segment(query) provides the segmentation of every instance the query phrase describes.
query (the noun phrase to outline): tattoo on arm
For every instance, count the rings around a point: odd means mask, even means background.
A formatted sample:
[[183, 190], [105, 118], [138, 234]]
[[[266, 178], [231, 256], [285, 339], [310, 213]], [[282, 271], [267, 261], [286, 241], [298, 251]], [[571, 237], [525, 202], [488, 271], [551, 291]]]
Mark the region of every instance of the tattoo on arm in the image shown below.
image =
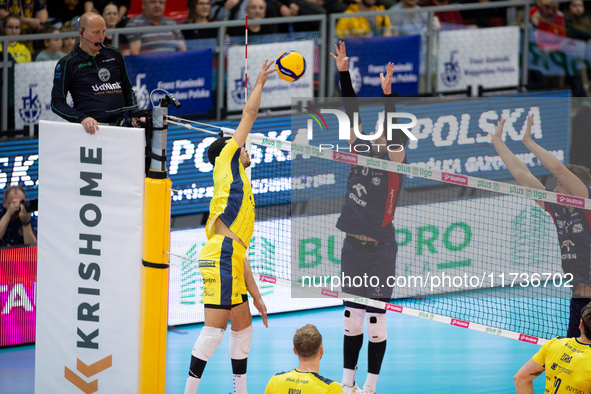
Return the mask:
[[540, 375], [545, 371], [543, 370], [539, 370], [541, 371], [537, 371], [529, 374], [531, 375], [529, 376], [534, 376], [536, 377]]

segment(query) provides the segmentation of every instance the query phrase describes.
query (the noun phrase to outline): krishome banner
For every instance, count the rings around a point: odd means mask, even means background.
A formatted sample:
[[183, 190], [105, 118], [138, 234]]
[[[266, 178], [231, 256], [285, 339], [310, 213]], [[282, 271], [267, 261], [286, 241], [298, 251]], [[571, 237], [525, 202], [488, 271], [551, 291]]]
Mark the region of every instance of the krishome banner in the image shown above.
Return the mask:
[[40, 126], [39, 149], [40, 160], [39, 177], [43, 179], [39, 189], [39, 210], [35, 388], [35, 393], [137, 393], [139, 389], [139, 346], [143, 209], [144, 177], [144, 130], [103, 126], [93, 135], [87, 134], [80, 124], [41, 121]]

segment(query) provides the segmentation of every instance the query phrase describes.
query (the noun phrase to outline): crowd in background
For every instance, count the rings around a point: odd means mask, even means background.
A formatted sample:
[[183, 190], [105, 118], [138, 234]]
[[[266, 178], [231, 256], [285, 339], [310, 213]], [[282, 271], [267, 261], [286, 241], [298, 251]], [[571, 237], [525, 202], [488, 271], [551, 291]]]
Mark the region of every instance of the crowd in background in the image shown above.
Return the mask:
[[[127, 27], [174, 25], [179, 23], [204, 24], [212, 21], [243, 20], [249, 14], [249, 34], [256, 35], [318, 28], [313, 24], [286, 24], [256, 25], [253, 20], [274, 17], [288, 17], [329, 13], [355, 13], [363, 11], [375, 11], [417, 8], [417, 13], [384, 15], [371, 18], [361, 17], [340, 18], [335, 30], [339, 37], [357, 37], [420, 34], [428, 21], [427, 12], [418, 10], [423, 7], [449, 5], [451, 0], [215, 0], [188, 0], [182, 3], [182, 12], [175, 14], [175, 19], [166, 17], [166, 0], [142, 0], [142, 13], [129, 18], [130, 0], [36, 0], [29, 2], [21, 2], [17, 0], [0, 0], [0, 16], [3, 35], [11, 35], [76, 31], [79, 17], [85, 12], [92, 11], [99, 13], [104, 17], [108, 29]], [[550, 0], [537, 0], [537, 5], [532, 7], [529, 17], [534, 27], [557, 36], [587, 41], [591, 39], [591, 17], [586, 11], [583, 0], [575, 0], [569, 3], [555, 3]], [[166, 51], [187, 50], [187, 45], [182, 41], [217, 37], [217, 29], [200, 27], [189, 30], [123, 35], [119, 35], [119, 47], [125, 55]], [[507, 25], [506, 8], [457, 11], [441, 11], [435, 13], [434, 29], [489, 27]], [[57, 59], [60, 55], [70, 53], [75, 43], [76, 38], [29, 41], [24, 47], [16, 43], [10, 44], [9, 53], [16, 62]], [[228, 34], [243, 34], [243, 29], [229, 29]], [[105, 41], [105, 45], [113, 45], [113, 37], [110, 33]]]

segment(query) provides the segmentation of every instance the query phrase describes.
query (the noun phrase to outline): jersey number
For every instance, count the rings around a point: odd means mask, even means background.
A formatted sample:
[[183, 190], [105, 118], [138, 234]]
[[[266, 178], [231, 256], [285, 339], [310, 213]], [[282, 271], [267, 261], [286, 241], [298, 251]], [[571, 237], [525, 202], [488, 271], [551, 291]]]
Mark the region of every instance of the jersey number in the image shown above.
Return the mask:
[[559, 389], [561, 383], [561, 379], [555, 377], [554, 385], [555, 391], [554, 389], [553, 394], [554, 394], [558, 393], [558, 389]]

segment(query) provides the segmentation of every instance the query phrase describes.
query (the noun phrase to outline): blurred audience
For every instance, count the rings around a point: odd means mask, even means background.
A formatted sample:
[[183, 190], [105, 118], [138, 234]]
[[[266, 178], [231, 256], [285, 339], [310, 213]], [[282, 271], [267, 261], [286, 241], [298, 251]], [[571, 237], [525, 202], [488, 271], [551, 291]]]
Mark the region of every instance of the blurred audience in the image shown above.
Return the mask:
[[[465, 23], [463, 18], [461, 14], [458, 10], [453, 10], [449, 11], [443, 11], [435, 12], [435, 15], [439, 20], [442, 26], [447, 25], [464, 25]], [[450, 5], [450, 0], [428, 0], [422, 4], [424, 7], [435, 6], [439, 6]]]
[[[500, 8], [492, 7], [487, 9], [480, 9], [466, 10], [461, 12], [463, 19], [466, 24], [475, 25], [482, 28], [491, 27], [500, 27], [506, 25], [507, 13], [507, 8]], [[478, 3], [494, 3], [494, 1], [503, 1], [501, 0], [479, 0]], [[471, 3], [471, 1], [467, 1], [463, 3]]]
[[[61, 51], [67, 54], [73, 51], [78, 39], [77, 37], [62, 38], [62, 47]], [[60, 33], [69, 32], [76, 32], [77, 30], [71, 21], [67, 21], [69, 22], [64, 23], [60, 29]]]
[[[183, 23], [188, 24], [199, 23], [201, 24], [208, 23], [211, 11], [211, 0], [188, 0], [188, 19]], [[217, 38], [217, 29], [210, 29], [200, 26], [199, 28], [191, 30], [182, 30], [183, 35], [186, 40], [209, 38]]]
[[530, 19], [535, 29], [535, 36], [536, 42], [539, 47], [554, 50], [559, 50], [564, 40], [566, 33], [564, 15], [559, 10], [559, 5], [551, 0], [537, 0], [537, 5], [530, 9]]
[[[77, 20], [81, 15], [85, 13], [85, 8], [86, 1], [82, 0], [47, 0], [47, 8], [53, 25], [59, 26], [67, 22], [71, 22], [77, 24]], [[92, 4], [90, 1], [90, 7]]]
[[113, 4], [116, 6], [118, 14], [118, 19], [117, 24], [120, 24], [123, 19], [126, 18], [130, 5], [131, 0], [94, 0], [88, 1], [85, 4], [86, 7], [90, 2], [92, 4], [92, 8], [86, 11], [93, 11], [102, 14], [105, 7], [109, 4]]
[[[418, 0], [402, 0], [402, 1], [390, 8], [390, 10], [411, 9], [416, 9], [417, 11], [418, 12], [402, 14], [394, 14], [390, 15], [390, 19], [394, 33], [397, 35], [420, 35], [426, 29], [429, 18], [428, 17], [428, 13], [423, 11], [418, 11], [422, 8], [418, 4]], [[436, 16], [434, 19], [434, 29], [439, 29], [439, 23]]]
[[585, 8], [583, 0], [574, 0], [568, 4], [568, 8], [564, 12], [565, 17], [566, 33], [567, 37], [579, 40], [588, 41], [591, 39], [591, 17], [585, 13]]
[[[336, 33], [339, 38], [350, 37], [392, 36], [393, 32], [388, 14], [374, 17], [362, 17], [340, 18], [336, 25]], [[386, 8], [382, 5], [376, 5], [376, 0], [360, 0], [360, 3], [353, 3], [349, 5], [345, 13], [355, 13], [367, 11], [382, 11]]]
[[[36, 62], [45, 61], [57, 61], [66, 55], [66, 53], [62, 52], [62, 38], [43, 39], [44, 49], [38, 53], [35, 59]], [[41, 32], [44, 33], [52, 33], [59, 34], [60, 30], [54, 27], [49, 26]]]
[[[187, 51], [183, 36], [179, 30], [172, 29], [168, 31], [127, 34], [127, 40], [129, 43], [129, 49], [122, 50], [124, 55], [136, 55], [138, 54], [177, 51]], [[127, 27], [164, 26], [177, 26], [176, 22], [164, 16], [166, 0], [143, 0], [142, 4], [143, 10], [142, 14], [132, 19], [128, 22]]]
[[[260, 35], [278, 33], [278, 26], [275, 24], [265, 24], [267, 25], [256, 24], [255, 20], [263, 19], [266, 17], [267, 7], [267, 2], [264, 0], [246, 0], [246, 9], [249, 18], [248, 27], [248, 35]], [[238, 27], [230, 28], [227, 31], [230, 36], [244, 36], [244, 29], [243, 25]]]
[[20, 18], [22, 25], [21, 24], [20, 34], [27, 34], [36, 33], [42, 30], [46, 21], [48, 20], [48, 11], [44, 0], [27, 0], [23, 1], [19, 0], [0, 0], [0, 18], [5, 18], [7, 15], [12, 14]]

